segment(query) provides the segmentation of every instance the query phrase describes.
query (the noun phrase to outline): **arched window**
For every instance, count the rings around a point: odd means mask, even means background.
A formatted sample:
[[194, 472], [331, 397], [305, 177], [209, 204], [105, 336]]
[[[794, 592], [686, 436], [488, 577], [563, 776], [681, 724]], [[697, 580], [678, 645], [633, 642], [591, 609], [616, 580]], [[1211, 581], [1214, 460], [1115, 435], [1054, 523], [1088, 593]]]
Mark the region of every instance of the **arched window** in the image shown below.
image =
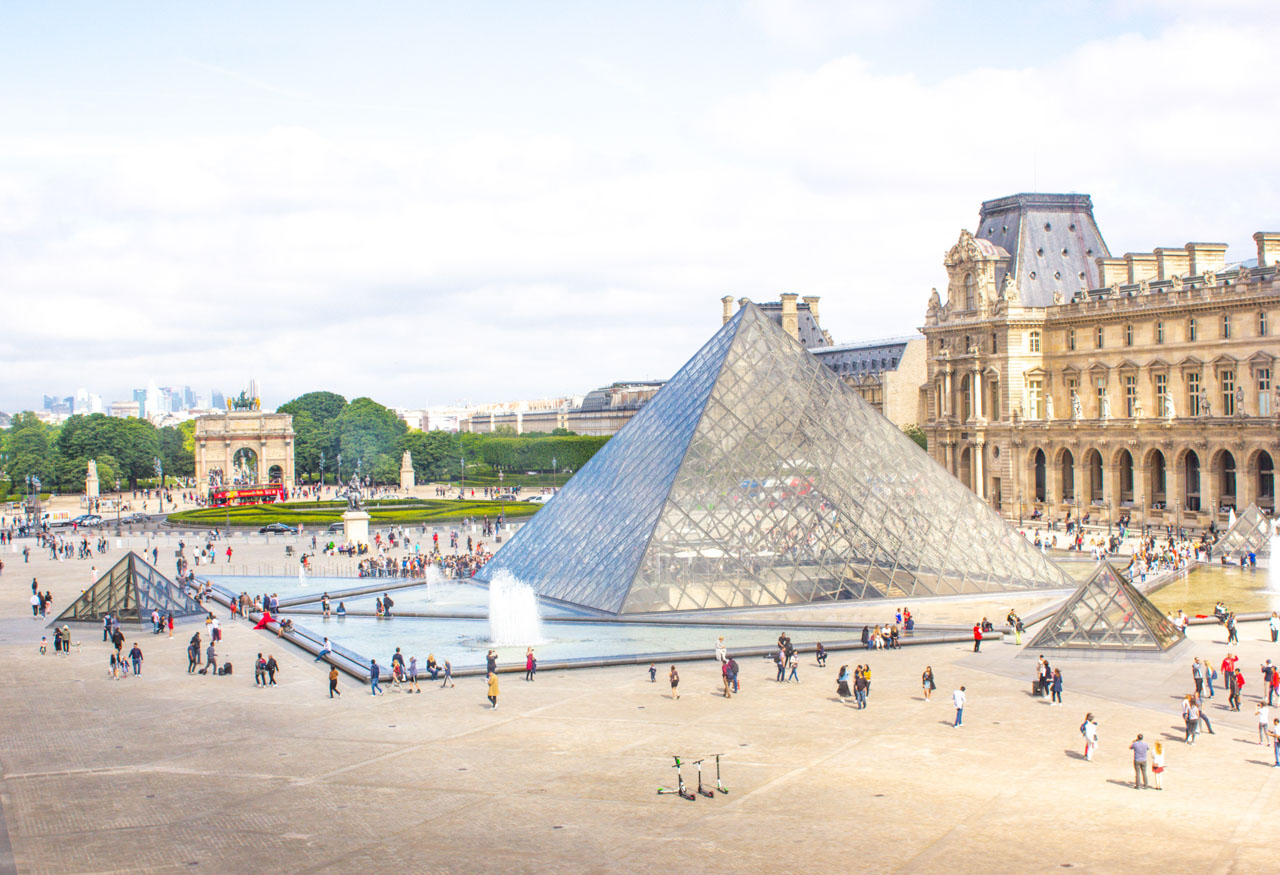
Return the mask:
[[1028, 340], [1028, 347], [1030, 352], [1035, 353], [1041, 352], [1041, 334], [1039, 330], [1033, 330], [1029, 333]]
[[965, 291], [965, 309], [972, 310], [976, 308], [976, 283], [972, 274], [967, 274], [964, 281]]

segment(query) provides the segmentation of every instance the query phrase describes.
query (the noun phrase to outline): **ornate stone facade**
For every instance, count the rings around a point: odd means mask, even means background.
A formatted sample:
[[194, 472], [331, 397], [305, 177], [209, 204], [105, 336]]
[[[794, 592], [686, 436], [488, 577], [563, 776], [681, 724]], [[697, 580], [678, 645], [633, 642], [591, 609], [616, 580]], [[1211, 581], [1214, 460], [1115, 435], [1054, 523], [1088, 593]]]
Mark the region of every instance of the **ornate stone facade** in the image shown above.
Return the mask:
[[242, 450], [248, 450], [254, 457], [258, 482], [280, 482], [290, 491], [294, 485], [294, 432], [292, 428], [292, 418], [289, 414], [252, 411], [237, 411], [224, 414], [198, 417], [194, 437], [195, 473], [197, 481], [202, 487], [211, 484], [210, 475], [221, 482], [230, 483], [232, 473], [237, 467], [235, 457]]
[[[1097, 523], [1128, 515], [1134, 524], [1224, 527], [1230, 507], [1242, 510], [1254, 501], [1271, 515], [1275, 509], [1275, 462], [1280, 459], [1280, 398], [1276, 332], [1280, 317], [1280, 234], [1256, 233], [1257, 264], [1227, 265], [1225, 245], [1198, 243], [1112, 258], [1096, 231], [1088, 196], [1019, 195], [984, 205], [980, 235], [990, 229], [989, 204], [1021, 209], [1016, 252], [964, 230], [943, 261], [949, 277], [945, 303], [936, 291], [930, 296], [924, 329], [928, 345], [928, 378], [922, 389], [930, 454], [1008, 517], [1019, 520], [1037, 511], [1058, 521], [1089, 515]], [[1081, 233], [1080, 253], [1055, 233], [1048, 251], [1050, 228], [1064, 224]], [[1049, 273], [1059, 284], [1044, 283], [1047, 256], [1070, 263]], [[1036, 279], [1035, 302], [1022, 292], [1020, 276]]]

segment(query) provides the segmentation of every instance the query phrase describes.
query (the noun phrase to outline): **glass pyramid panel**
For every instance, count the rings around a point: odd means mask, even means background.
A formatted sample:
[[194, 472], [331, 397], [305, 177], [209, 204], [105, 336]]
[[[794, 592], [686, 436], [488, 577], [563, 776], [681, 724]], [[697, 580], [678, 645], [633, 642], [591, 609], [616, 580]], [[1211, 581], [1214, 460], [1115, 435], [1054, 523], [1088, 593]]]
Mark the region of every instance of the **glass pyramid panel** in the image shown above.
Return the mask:
[[169, 580], [137, 554], [130, 552], [123, 557], [58, 616], [55, 622], [70, 621], [100, 621], [108, 613], [115, 615], [122, 622], [149, 622], [152, 611], [157, 609], [163, 616], [172, 613], [175, 619], [205, 615], [205, 610], [183, 588]]
[[1272, 524], [1255, 504], [1251, 504], [1237, 519], [1235, 523], [1212, 548], [1212, 557], [1217, 558], [1221, 556], [1236, 557], [1252, 552], [1261, 557], [1269, 557], [1271, 553], [1271, 540]]
[[1184, 639], [1181, 631], [1128, 581], [1104, 560], [1089, 577], [1044, 626], [1027, 647], [1028, 651], [1056, 648], [1101, 651], [1143, 651], [1164, 652]]
[[1003, 522], [999, 516], [754, 306], [748, 304], [574, 477], [557, 498], [528, 522], [477, 576], [484, 581], [505, 568], [541, 594], [613, 613], [782, 605], [834, 600], [943, 595], [1075, 586], [1068, 577]]

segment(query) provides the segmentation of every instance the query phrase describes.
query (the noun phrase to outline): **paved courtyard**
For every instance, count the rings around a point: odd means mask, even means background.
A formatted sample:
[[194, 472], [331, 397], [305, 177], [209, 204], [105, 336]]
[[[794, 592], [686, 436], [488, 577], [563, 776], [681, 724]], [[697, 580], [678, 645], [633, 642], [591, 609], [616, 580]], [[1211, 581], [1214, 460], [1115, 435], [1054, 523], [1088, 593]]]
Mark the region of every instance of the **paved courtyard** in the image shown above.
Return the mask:
[[[1176, 664], [1063, 663], [1066, 706], [1054, 708], [1028, 694], [1034, 660], [1013, 660], [1014, 645], [991, 642], [977, 655], [961, 644], [874, 654], [870, 708], [860, 713], [833, 697], [838, 666], [865, 660], [865, 652], [835, 653], [826, 670], [804, 661], [800, 684], [776, 685], [770, 663], [746, 661], [741, 696], [721, 698], [716, 663], [683, 664], [680, 701], [640, 667], [541, 673], [534, 684], [503, 674], [499, 710], [490, 711], [481, 679], [376, 698], [343, 676], [340, 699], [328, 699], [323, 669], [272, 635], [232, 623], [218, 652], [237, 666], [233, 677], [188, 676], [184, 650], [192, 627], [179, 627], [174, 639], [137, 635], [146, 657], [142, 677], [112, 681], [99, 630], [79, 630], [79, 646], [65, 659], [37, 652], [43, 626], [29, 618], [30, 577], [54, 592], [56, 613], [87, 583], [89, 564], [6, 555], [0, 590], [0, 797], [12, 862], [22, 872], [172, 871], [690, 872], [977, 871], [1266, 871], [1276, 864], [1278, 777], [1269, 748], [1257, 747], [1253, 711], [1262, 659], [1280, 657], [1262, 624], [1243, 624], [1240, 652], [1248, 681], [1244, 713], [1229, 713], [1220, 694], [1209, 710], [1217, 734], [1183, 745], [1177, 697], [1189, 687], [1192, 655], [1222, 659], [1226, 635], [1216, 627], [1197, 627]], [[691, 802], [654, 792], [673, 777], [670, 756], [722, 753], [728, 795]], [[1165, 791], [1134, 792], [1128, 744], [1137, 732], [1168, 743]], [[273, 653], [282, 666], [277, 688], [254, 689], [251, 665], [257, 651]], [[1083, 762], [1078, 728], [1086, 710], [1099, 717], [1101, 746], [1094, 763]], [[969, 693], [963, 728], [952, 729], [951, 690], [964, 683]], [[917, 679], [930, 662], [940, 686], [932, 704], [922, 701]], [[257, 565], [277, 558], [279, 546], [249, 546], [236, 559]], [[93, 559], [101, 572], [121, 553]]]

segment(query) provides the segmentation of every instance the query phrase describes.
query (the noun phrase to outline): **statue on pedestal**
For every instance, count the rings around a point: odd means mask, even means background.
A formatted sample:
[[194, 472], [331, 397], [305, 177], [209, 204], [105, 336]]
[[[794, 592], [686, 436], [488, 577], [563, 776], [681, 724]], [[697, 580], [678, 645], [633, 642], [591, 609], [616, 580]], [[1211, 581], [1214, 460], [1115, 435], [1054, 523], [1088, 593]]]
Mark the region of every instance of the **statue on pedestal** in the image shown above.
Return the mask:
[[1078, 420], [1082, 418], [1082, 404], [1077, 392], [1073, 389], [1071, 393], [1072, 417], [1071, 415], [1072, 420]]
[[1112, 412], [1108, 394], [1104, 388], [1101, 393], [1100, 406], [1100, 418], [1104, 420], [1108, 420], [1112, 418]]
[[1234, 393], [1234, 414], [1238, 417], [1243, 417], [1246, 415], [1245, 406], [1245, 397], [1243, 387], [1237, 386]]
[[358, 477], [352, 476], [345, 493], [347, 498], [349, 511], [358, 511], [363, 510], [361, 498], [362, 499]]
[[1162, 394], [1161, 399], [1163, 410], [1163, 415], [1165, 419], [1171, 419], [1175, 417], [1174, 401], [1172, 395], [1167, 391]]
[[1134, 398], [1132, 416], [1135, 419], [1139, 419], [1143, 418], [1144, 413], [1141, 396], [1137, 394]]
[[1045, 393], [1045, 418], [1048, 422], [1054, 420], [1054, 401], [1052, 391]]
[[1208, 417], [1212, 415], [1211, 410], [1211, 404], [1206, 387], [1201, 387], [1199, 394], [1199, 414], [1203, 417]]
[[416, 479], [410, 452], [407, 450], [403, 453], [400, 471], [400, 485], [401, 489], [409, 490], [414, 488], [416, 484]]

